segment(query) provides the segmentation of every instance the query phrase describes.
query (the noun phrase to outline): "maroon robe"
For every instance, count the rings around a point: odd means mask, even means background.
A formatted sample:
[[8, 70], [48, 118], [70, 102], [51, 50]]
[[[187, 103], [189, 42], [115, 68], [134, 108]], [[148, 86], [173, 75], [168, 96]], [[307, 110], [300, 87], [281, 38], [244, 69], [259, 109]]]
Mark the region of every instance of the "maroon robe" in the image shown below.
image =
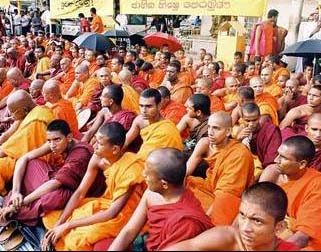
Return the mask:
[[225, 78], [221, 76], [220, 76], [216, 78], [215, 78], [212, 84], [211, 91], [212, 92], [218, 89], [220, 89], [224, 87], [225, 85]]
[[278, 149], [282, 142], [281, 133], [279, 127], [275, 126], [270, 120], [265, 120], [263, 124], [258, 127], [260, 127], [257, 133], [253, 135], [252, 139], [250, 143], [251, 151], [254, 155], [257, 155], [262, 164], [263, 168], [273, 163], [278, 154]]
[[133, 76], [131, 80], [132, 86], [135, 90], [142, 89], [140, 90], [144, 90], [150, 87], [149, 86], [149, 85], [147, 81], [140, 76]]
[[282, 141], [283, 141], [292, 136], [299, 135], [307, 136], [306, 135], [305, 126], [307, 123], [309, 117], [307, 116], [299, 119], [295, 120], [292, 127], [287, 127], [282, 130], [281, 131], [282, 137]]
[[186, 190], [179, 201], [173, 204], [157, 205], [149, 207], [147, 215], [149, 229], [148, 233], [147, 246], [147, 251], [160, 250], [179, 242], [192, 238], [205, 231], [213, 226], [209, 217], [204, 212], [199, 201], [195, 197], [192, 191]]
[[302, 95], [297, 95], [296, 97], [295, 95], [293, 102], [290, 103], [288, 107], [288, 111], [287, 112], [293, 108], [297, 107], [301, 105], [303, 105], [307, 103], [307, 97]]
[[101, 108], [101, 103], [100, 98], [104, 87], [101, 84], [94, 92], [89, 102], [88, 103], [87, 107], [90, 108], [91, 111], [94, 116], [100, 111], [102, 107]]
[[308, 165], [310, 167], [312, 167], [318, 170], [319, 171], [321, 171], [321, 148], [320, 150], [316, 150], [315, 156], [314, 157], [310, 162]]
[[41, 106], [41, 105], [45, 105], [46, 102], [45, 101], [43, 95], [41, 95], [36, 98], [32, 100], [38, 105]]
[[[47, 162], [42, 159], [29, 160], [21, 187], [21, 192], [24, 197], [29, 194], [46, 182], [52, 179], [58, 180], [61, 184], [59, 188], [42, 196], [30, 204], [21, 208], [13, 217], [15, 219], [27, 225], [32, 226], [37, 225], [46, 212], [54, 210], [59, 210], [63, 209], [74, 192], [78, 187], [86, 171], [90, 159], [93, 153], [93, 149], [90, 145], [82, 143], [77, 143], [69, 151], [64, 161], [61, 156], [50, 154]], [[99, 188], [102, 182], [104, 184], [104, 179], [100, 181], [99, 177], [95, 183], [95, 187]], [[11, 191], [8, 196], [5, 196], [4, 205], [8, 205], [11, 194]], [[96, 183], [98, 179], [100, 183]]]
[[119, 122], [125, 128], [126, 132], [129, 130], [132, 124], [134, 119], [135, 119], [136, 115], [134, 112], [127, 110], [122, 110], [111, 116], [113, 117], [106, 117], [105, 115], [105, 122], [103, 123], [114, 122]]

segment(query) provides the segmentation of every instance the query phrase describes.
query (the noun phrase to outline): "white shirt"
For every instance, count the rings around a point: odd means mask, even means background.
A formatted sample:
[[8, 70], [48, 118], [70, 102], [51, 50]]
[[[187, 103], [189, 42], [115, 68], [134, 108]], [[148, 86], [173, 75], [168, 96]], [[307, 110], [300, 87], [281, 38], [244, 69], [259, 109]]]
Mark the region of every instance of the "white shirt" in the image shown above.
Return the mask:
[[49, 25], [51, 22], [50, 18], [51, 14], [50, 16], [50, 12], [49, 10], [45, 10], [41, 16], [41, 19], [44, 26], [47, 25]]
[[24, 17], [23, 15], [21, 19], [22, 27], [27, 27], [28, 26], [31, 19], [28, 15], [24, 15]]
[[21, 25], [21, 20], [22, 22], [21, 18], [22, 17], [18, 14], [14, 16], [13, 19], [13, 24], [16, 25]]

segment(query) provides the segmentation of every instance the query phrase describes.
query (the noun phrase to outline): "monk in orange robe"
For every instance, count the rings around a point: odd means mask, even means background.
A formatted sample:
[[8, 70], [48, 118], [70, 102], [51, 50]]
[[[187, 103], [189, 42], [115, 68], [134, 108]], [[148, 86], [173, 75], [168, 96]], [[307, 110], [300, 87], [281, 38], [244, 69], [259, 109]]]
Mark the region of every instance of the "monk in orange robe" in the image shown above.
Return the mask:
[[76, 76], [75, 80], [66, 95], [66, 98], [70, 100], [73, 104], [74, 109], [77, 111], [86, 106], [90, 100], [90, 99], [94, 93], [94, 91], [98, 88], [100, 84], [98, 80], [95, 78], [90, 78], [88, 66], [84, 64], [79, 66], [75, 69]]
[[156, 88], [161, 85], [165, 76], [165, 72], [164, 69], [156, 68], [150, 71], [148, 79], [149, 85], [152, 88]]
[[100, 34], [104, 31], [104, 27], [101, 17], [96, 14], [96, 8], [92, 7], [90, 10], [92, 18], [93, 18], [91, 24], [91, 32], [100, 33]]
[[278, 82], [273, 82], [272, 79], [273, 69], [269, 67], [266, 67], [262, 69], [261, 73], [261, 77], [263, 81], [264, 87], [264, 92], [270, 93], [273, 96], [277, 99], [281, 97], [283, 93], [283, 91], [281, 87], [276, 83]]
[[74, 138], [79, 139], [81, 138], [81, 135], [78, 129], [78, 123], [76, 113], [73, 107], [71, 102], [62, 98], [60, 88], [59, 82], [54, 80], [47, 80], [43, 87], [43, 93], [45, 100], [47, 103], [46, 105], [51, 109], [54, 115], [55, 119], [60, 119], [65, 120], [68, 124], [70, 128]]
[[148, 53], [148, 50], [146, 46], [141, 46], [140, 55], [139, 53], [139, 58], [143, 59], [145, 62], [149, 62], [149, 63], [153, 62], [154, 58], [154, 56]]
[[[236, 225], [226, 226], [216, 226], [191, 239], [183, 241], [165, 248], [168, 251], [255, 251], [298, 251], [300, 248], [293, 243], [278, 238], [278, 228], [284, 224], [284, 218], [286, 214], [287, 206], [287, 194], [276, 184], [269, 182], [255, 184], [249, 188], [243, 193], [241, 203], [239, 210], [240, 213], [235, 222]], [[260, 217], [266, 228], [260, 232], [252, 232], [250, 240], [247, 234], [249, 229], [253, 230], [257, 227], [257, 223], [251, 219], [252, 214]]]
[[160, 148], [169, 147], [176, 148], [182, 151], [183, 147], [182, 140], [179, 132], [174, 123], [169, 120], [164, 120], [161, 116], [159, 110], [159, 105], [161, 101], [161, 96], [159, 92], [155, 89], [150, 88], [145, 90], [141, 93], [139, 102], [140, 106], [140, 115], [136, 117], [131, 127], [126, 136], [126, 140], [125, 147], [126, 148], [140, 135], [143, 140], [143, 144], [142, 144], [138, 153], [137, 154], [144, 160], [146, 159], [149, 153], [155, 149]]
[[10, 93], [14, 88], [11, 84], [7, 79], [6, 76], [7, 72], [5, 68], [0, 68], [0, 101], [9, 95]]
[[[252, 154], [243, 144], [229, 138], [232, 122], [231, 116], [225, 112], [216, 112], [211, 115], [208, 122], [208, 137], [200, 140], [196, 146], [188, 162], [187, 169], [187, 176], [191, 175], [202, 160], [204, 156], [209, 165], [205, 179], [197, 177], [188, 177], [187, 182], [188, 188], [192, 190], [197, 198], [200, 200], [203, 208], [211, 218], [212, 222], [216, 225], [230, 225], [233, 221], [238, 213], [240, 202], [241, 193], [254, 181], [254, 166]], [[218, 133], [216, 128], [224, 129], [224, 133], [222, 132]], [[225, 134], [224, 139], [222, 134]]]
[[[4, 192], [5, 183], [11, 179], [13, 175], [16, 160], [28, 152], [41, 146], [46, 140], [46, 129], [49, 122], [54, 119], [53, 115], [50, 109], [42, 106], [36, 106], [31, 97], [25, 90], [19, 90], [9, 95], [7, 102], [8, 108], [15, 120], [22, 120], [18, 128], [10, 138], [1, 145], [0, 150], [0, 191]], [[26, 115], [22, 110], [28, 112]]]
[[[144, 174], [148, 188], [145, 192], [136, 210], [127, 225], [122, 229], [120, 233], [109, 248], [110, 251], [122, 251], [126, 250], [146, 223], [149, 227], [146, 245], [148, 251], [158, 251], [183, 240], [191, 238], [212, 227], [212, 224], [208, 216], [206, 216], [199, 202], [191, 192], [185, 188], [184, 183], [186, 168], [186, 163], [183, 152], [170, 148], [163, 148], [165, 149], [155, 150], [149, 155], [145, 165]], [[154, 186], [160, 183], [160, 187]]]
[[160, 92], [162, 98], [160, 112], [161, 116], [166, 119], [170, 120], [176, 125], [178, 124], [181, 119], [186, 113], [186, 109], [184, 105], [180, 103], [174, 102], [176, 101], [171, 100], [170, 96], [170, 92], [166, 87], [162, 86], [161, 86], [156, 89]]
[[281, 76], [286, 76], [288, 79], [290, 76], [290, 71], [286, 68], [281, 66], [280, 63], [280, 56], [276, 55], [277, 56], [270, 56], [268, 61], [273, 68], [272, 81], [274, 83], [278, 83], [278, 78]]
[[[48, 244], [53, 244], [57, 250], [93, 250], [93, 245], [100, 240], [106, 238], [112, 238], [116, 237], [122, 228], [128, 221], [140, 200], [146, 187], [142, 174], [143, 168], [143, 161], [138, 158], [134, 153], [123, 153], [122, 148], [126, 137], [124, 128], [118, 122], [112, 122], [106, 124], [100, 128], [97, 134], [97, 140], [99, 143], [99, 147], [95, 149], [95, 153], [92, 157], [89, 164], [88, 169], [79, 187], [72, 196], [61, 215], [56, 212], [51, 212], [43, 218], [45, 226], [50, 229], [45, 236], [42, 249], [46, 249]], [[106, 180], [107, 189], [101, 198], [84, 198], [90, 187], [94, 183], [99, 170], [103, 170]], [[107, 147], [112, 145], [112, 149]]]
[[287, 214], [289, 218], [288, 229], [292, 232], [285, 237], [288, 241], [293, 242], [303, 250], [321, 250], [321, 220], [320, 215], [321, 207], [320, 203], [321, 197], [321, 173], [309, 167], [308, 164], [313, 158], [315, 154], [315, 147], [312, 141], [304, 136], [294, 136], [285, 140], [279, 148], [278, 151], [279, 154], [275, 161], [278, 165], [280, 173], [287, 177], [287, 181], [281, 184], [287, 195], [288, 199], [288, 205]]
[[261, 115], [265, 116], [266, 115], [270, 116], [273, 124], [277, 126], [279, 125], [278, 114], [278, 103], [275, 97], [270, 94], [271, 93], [264, 92], [264, 88], [263, 81], [260, 77], [253, 77], [250, 81], [250, 87], [254, 90], [255, 98], [255, 103], [259, 106]]
[[179, 71], [180, 73], [181, 66], [179, 61], [172, 61], [167, 67], [166, 74], [163, 81], [162, 86], [166, 87], [170, 90], [171, 94], [171, 99], [179, 103], [184, 104], [187, 100], [193, 93], [193, 91], [190, 85], [185, 80], [178, 77]]
[[73, 82], [75, 79], [75, 71], [72, 65], [72, 62], [70, 58], [63, 58], [60, 62], [60, 64], [62, 72], [58, 74], [54, 77], [51, 79], [57, 80], [61, 83], [60, 85], [60, 89], [63, 95], [65, 95], [71, 86]]
[[198, 93], [206, 95], [210, 97], [211, 101], [211, 112], [224, 111], [225, 111], [225, 109], [223, 101], [219, 98], [214, 95], [211, 94], [212, 81], [210, 79], [202, 78], [203, 79], [199, 79], [196, 84], [196, 93]]

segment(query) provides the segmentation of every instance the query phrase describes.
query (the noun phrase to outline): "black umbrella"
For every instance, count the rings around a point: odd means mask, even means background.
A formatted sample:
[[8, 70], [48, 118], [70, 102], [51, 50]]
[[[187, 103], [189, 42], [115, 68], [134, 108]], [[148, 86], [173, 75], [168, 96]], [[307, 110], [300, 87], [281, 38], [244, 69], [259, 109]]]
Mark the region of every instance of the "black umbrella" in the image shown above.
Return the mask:
[[313, 57], [314, 59], [313, 63], [314, 65], [313, 72], [315, 72], [316, 58], [317, 58], [321, 57], [321, 40], [317, 39], [311, 39], [309, 40], [301, 41], [294, 44], [288, 47], [282, 52], [280, 53], [283, 55], [297, 57]]
[[139, 32], [137, 33], [131, 34], [129, 38], [130, 40], [131, 45], [135, 45], [138, 44], [142, 46], [143, 45], [145, 45], [145, 43], [144, 39], [143, 39], [146, 34], [147, 33]]
[[72, 41], [75, 43], [80, 47], [82, 47], [95, 51], [107, 51], [111, 48], [116, 46], [114, 44], [110, 39], [100, 34], [87, 32], [82, 34]]
[[112, 30], [105, 32], [103, 35], [107, 37], [116, 38], [127, 38], [129, 37], [129, 33], [127, 31], [121, 30]]

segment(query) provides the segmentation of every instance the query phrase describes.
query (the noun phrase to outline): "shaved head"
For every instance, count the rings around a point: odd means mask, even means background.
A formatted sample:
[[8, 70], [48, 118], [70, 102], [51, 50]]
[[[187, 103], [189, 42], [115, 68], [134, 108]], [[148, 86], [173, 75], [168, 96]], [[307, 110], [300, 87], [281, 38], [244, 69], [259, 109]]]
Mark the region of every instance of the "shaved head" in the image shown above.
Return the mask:
[[230, 87], [233, 86], [238, 85], [237, 79], [234, 77], [230, 76], [225, 79], [225, 83], [226, 87]]
[[43, 86], [43, 94], [46, 101], [52, 103], [56, 103], [61, 97], [60, 82], [56, 80], [49, 80], [45, 82]]
[[170, 184], [174, 186], [183, 186], [186, 173], [186, 158], [182, 152], [174, 148], [163, 148], [161, 149], [157, 149], [151, 152], [148, 157], [146, 161], [154, 168], [159, 176], [159, 178], [164, 180]]
[[132, 75], [130, 71], [126, 69], [121, 70], [118, 74], [118, 76], [121, 82], [130, 82]]
[[87, 64], [79, 64], [81, 65], [77, 66], [75, 70], [76, 72], [89, 73], [89, 68]]
[[306, 126], [306, 130], [308, 138], [313, 142], [317, 150], [321, 148], [321, 113], [313, 113], [309, 118], [309, 119]]
[[32, 81], [30, 85], [30, 89], [42, 89], [43, 86], [45, 82], [43, 82], [45, 81], [40, 79], [36, 79]]
[[[10, 112], [10, 113], [14, 115], [15, 119], [23, 119], [36, 105], [32, 100], [32, 96], [31, 98], [30, 94], [23, 90], [18, 90], [8, 96], [7, 103], [8, 108]], [[22, 110], [23, 113], [19, 118], [15, 116], [15, 114], [17, 110]]]
[[7, 78], [14, 87], [19, 87], [23, 81], [24, 79], [24, 77], [20, 69], [16, 67], [14, 68], [10, 68], [7, 73]]
[[221, 111], [217, 111], [219, 112], [214, 112], [209, 118], [209, 122], [212, 121], [212, 122], [214, 121], [219, 124], [220, 127], [227, 128], [231, 128], [232, 126], [232, 120], [231, 115], [227, 112]]
[[198, 80], [197, 84], [201, 86], [203, 86], [207, 88], [211, 88], [212, 87], [212, 83], [213, 83], [211, 79], [206, 78], [202, 78]]

